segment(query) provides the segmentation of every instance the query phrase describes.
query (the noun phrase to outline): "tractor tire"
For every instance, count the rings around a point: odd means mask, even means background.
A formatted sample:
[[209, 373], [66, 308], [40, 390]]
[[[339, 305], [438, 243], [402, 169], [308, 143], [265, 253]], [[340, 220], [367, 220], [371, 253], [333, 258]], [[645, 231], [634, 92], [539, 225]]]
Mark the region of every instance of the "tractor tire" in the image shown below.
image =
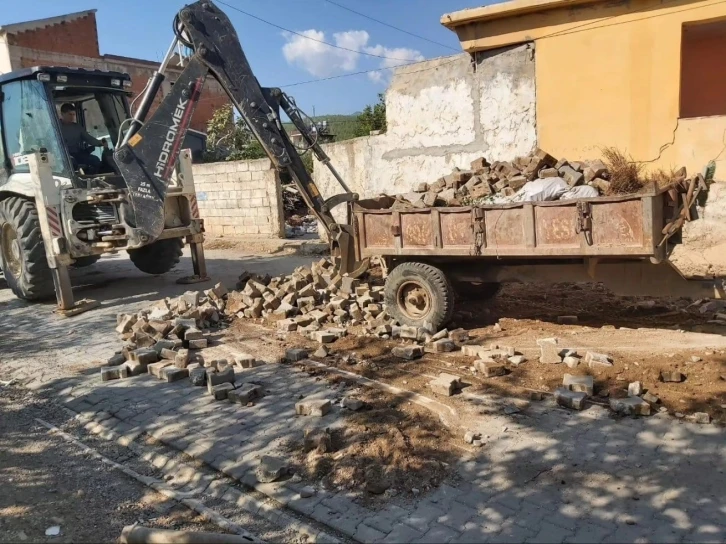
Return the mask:
[[450, 320], [453, 313], [455, 295], [450, 282], [442, 270], [431, 265], [418, 262], [404, 262], [393, 269], [387, 277], [384, 295], [387, 312], [401, 324], [418, 327], [429, 326], [436, 332]]
[[154, 275], [166, 273], [175, 267], [179, 262], [182, 255], [182, 249], [184, 244], [183, 239], [177, 238], [158, 240], [150, 244], [137, 249], [129, 250], [128, 253], [132, 262], [140, 271]]
[[26, 300], [38, 300], [54, 298], [55, 291], [51, 269], [48, 265], [37, 211], [34, 203], [24, 198], [13, 196], [0, 201], [0, 261], [7, 284], [17, 297]]
[[76, 258], [74, 263], [71, 266], [74, 268], [84, 268], [92, 265], [96, 263], [100, 259], [100, 255], [92, 255], [90, 256], [85, 256]]

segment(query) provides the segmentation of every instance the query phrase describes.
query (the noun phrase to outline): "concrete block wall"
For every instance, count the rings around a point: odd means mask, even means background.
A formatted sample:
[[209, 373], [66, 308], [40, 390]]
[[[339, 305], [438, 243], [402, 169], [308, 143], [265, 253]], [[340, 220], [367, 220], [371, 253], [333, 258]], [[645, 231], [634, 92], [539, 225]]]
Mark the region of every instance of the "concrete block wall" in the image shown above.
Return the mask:
[[281, 190], [278, 173], [273, 169], [269, 158], [249, 161], [230, 161], [193, 165], [193, 172], [200, 214], [205, 222], [205, 230], [211, 236], [263, 237], [284, 238], [284, 220]]
[[[484, 156], [491, 160], [511, 160], [536, 148], [535, 59], [531, 43], [478, 54], [475, 59], [466, 53], [432, 60], [397, 69], [386, 93], [388, 133], [323, 145], [332, 163], [353, 190], [366, 199], [382, 193], [392, 194], [409, 192], [417, 182], [431, 182], [451, 172], [455, 166], [466, 170], [474, 159]], [[314, 178], [322, 194], [327, 198], [340, 191], [339, 184], [322, 164], [315, 163]], [[344, 208], [340, 207], [333, 212], [338, 220], [343, 220]]]

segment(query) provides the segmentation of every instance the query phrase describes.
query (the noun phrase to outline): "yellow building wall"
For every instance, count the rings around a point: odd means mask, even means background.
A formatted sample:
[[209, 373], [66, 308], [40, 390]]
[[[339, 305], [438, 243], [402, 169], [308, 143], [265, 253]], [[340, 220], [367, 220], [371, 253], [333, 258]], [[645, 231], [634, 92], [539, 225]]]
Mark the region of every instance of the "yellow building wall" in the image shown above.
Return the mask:
[[[475, 22], [455, 28], [464, 48], [469, 52], [528, 41], [535, 41], [538, 144], [544, 149], [556, 156], [573, 160], [599, 157], [602, 147], [614, 146], [630, 154], [636, 161], [652, 161], [651, 166], [668, 167], [686, 166], [690, 173], [697, 172], [720, 154], [717, 164], [717, 178], [726, 180], [726, 116], [679, 119], [681, 41], [682, 24], [726, 19], [726, 4], [721, 0], [692, 1], [632, 0], [628, 2], [599, 2], [576, 6], [566, 6], [548, 11]], [[711, 69], [726, 70], [725, 58], [722, 64]]]

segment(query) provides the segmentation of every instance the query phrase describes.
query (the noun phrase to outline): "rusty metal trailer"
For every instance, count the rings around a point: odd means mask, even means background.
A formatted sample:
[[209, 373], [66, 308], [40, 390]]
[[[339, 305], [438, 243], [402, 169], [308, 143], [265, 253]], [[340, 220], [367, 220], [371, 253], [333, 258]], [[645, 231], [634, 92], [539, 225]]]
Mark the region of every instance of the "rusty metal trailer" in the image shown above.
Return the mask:
[[686, 281], [668, 261], [669, 247], [678, 242], [678, 236], [668, 239], [663, 232], [679, 212], [680, 197], [673, 191], [664, 190], [645, 194], [550, 202], [530, 202], [472, 207], [396, 208], [391, 197], [357, 201], [353, 207], [357, 257], [379, 259], [386, 274], [386, 299], [388, 311], [401, 323], [438, 328], [450, 318], [457, 292], [462, 293], [467, 286], [478, 284], [486, 291], [503, 282], [602, 282], [618, 294], [659, 296], [724, 297], [723, 282], [712, 280]]

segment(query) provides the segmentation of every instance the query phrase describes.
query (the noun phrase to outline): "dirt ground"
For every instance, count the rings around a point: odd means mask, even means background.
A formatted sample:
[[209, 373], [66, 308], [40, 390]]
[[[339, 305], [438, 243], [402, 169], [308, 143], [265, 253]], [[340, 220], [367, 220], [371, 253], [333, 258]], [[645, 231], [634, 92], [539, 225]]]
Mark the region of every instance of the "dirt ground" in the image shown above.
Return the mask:
[[[52, 409], [42, 404], [36, 404], [29, 392], [18, 389], [2, 387], [0, 391], [0, 513], [0, 542], [115, 542], [123, 527], [138, 522], [148, 527], [164, 529], [206, 531], [219, 532], [219, 528], [205, 521], [194, 513], [126, 476], [87, 456], [76, 446], [49, 432], [35, 421], [36, 417], [47, 420], [53, 417]], [[54, 526], [61, 527], [59, 536], [46, 536], [46, 530]]]

